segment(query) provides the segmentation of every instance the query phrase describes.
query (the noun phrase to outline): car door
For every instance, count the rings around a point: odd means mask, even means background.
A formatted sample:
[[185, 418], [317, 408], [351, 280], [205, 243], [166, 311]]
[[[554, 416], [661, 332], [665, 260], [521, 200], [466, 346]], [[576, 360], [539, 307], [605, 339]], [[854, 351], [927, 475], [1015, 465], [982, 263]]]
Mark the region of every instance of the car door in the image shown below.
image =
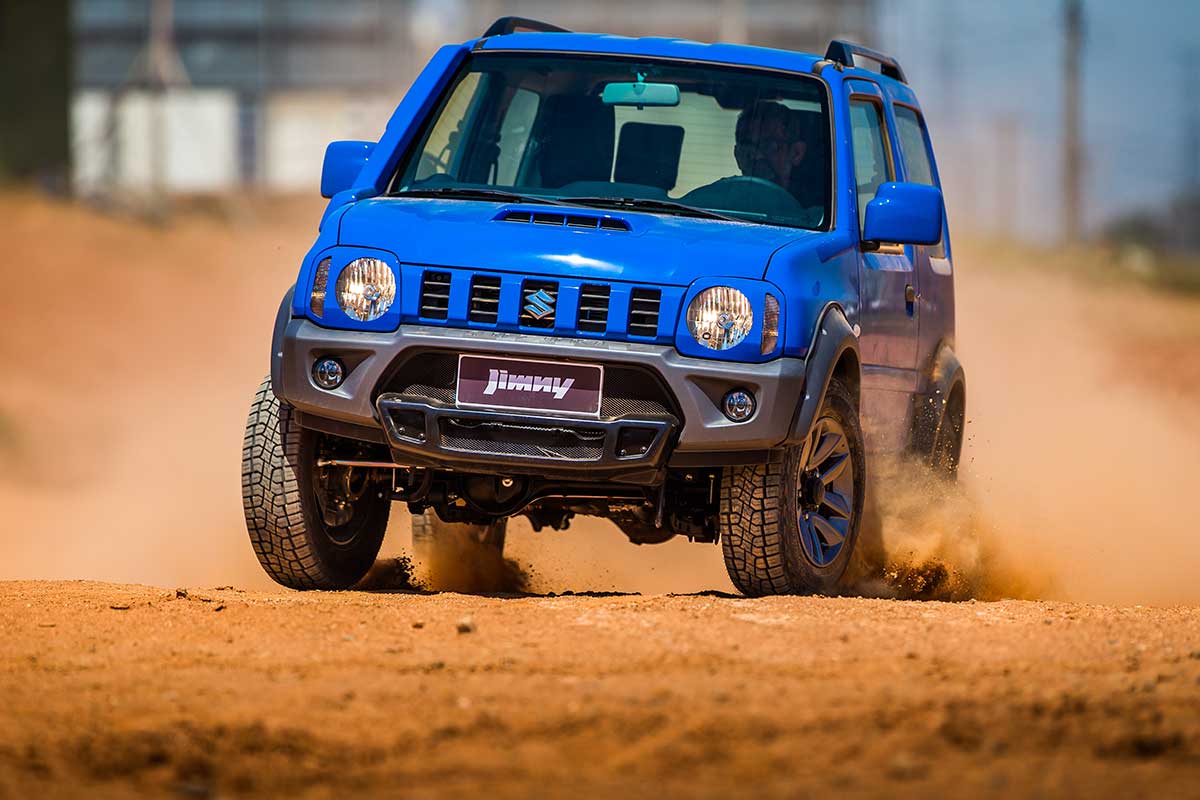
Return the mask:
[[[863, 361], [861, 414], [868, 445], [871, 450], [897, 450], [905, 445], [911, 393], [916, 389], [918, 326], [918, 287], [910, 249], [890, 243], [862, 247], [860, 254], [860, 351]], [[849, 110], [859, 229], [861, 234], [867, 206], [883, 183], [896, 180], [896, 170], [884, 101], [878, 85], [863, 81], [849, 81]]]

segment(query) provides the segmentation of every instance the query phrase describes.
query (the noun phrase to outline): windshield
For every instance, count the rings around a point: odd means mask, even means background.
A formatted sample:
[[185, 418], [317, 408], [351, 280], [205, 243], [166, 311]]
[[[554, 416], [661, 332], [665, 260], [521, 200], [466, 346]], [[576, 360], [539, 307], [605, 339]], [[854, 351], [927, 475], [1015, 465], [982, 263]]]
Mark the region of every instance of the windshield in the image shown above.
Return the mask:
[[685, 214], [814, 229], [829, 228], [831, 186], [828, 108], [824, 84], [810, 77], [675, 62], [537, 54], [476, 54], [469, 60], [393, 176], [391, 193], [430, 193], [478, 200], [507, 193], [532, 199], [604, 207], [625, 207], [660, 214]]

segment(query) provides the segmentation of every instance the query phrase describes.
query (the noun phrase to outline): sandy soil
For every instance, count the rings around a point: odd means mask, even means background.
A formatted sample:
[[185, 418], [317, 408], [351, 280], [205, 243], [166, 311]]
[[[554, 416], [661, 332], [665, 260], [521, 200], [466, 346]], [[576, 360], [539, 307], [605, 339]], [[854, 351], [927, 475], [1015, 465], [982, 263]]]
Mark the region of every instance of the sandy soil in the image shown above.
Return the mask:
[[[1200, 529], [1194, 489], [1200, 476], [1200, 303], [1113, 284], [1090, 286], [965, 245], [959, 249], [959, 332], [969, 383], [968, 440], [962, 485], [951, 493], [915, 487], [910, 473], [892, 475], [883, 494], [884, 538], [893, 564], [889, 580], [863, 589], [884, 597], [1026, 598], [955, 603], [809, 598], [749, 600], [732, 597], [718, 548], [681, 542], [634, 548], [608, 524], [586, 520], [566, 534], [536, 534], [518, 523], [509, 538], [516, 598], [374, 591], [304, 596], [274, 588], [255, 564], [241, 521], [238, 468], [246, 404], [266, 368], [269, 327], [279, 300], [312, 236], [319, 205], [306, 201], [222, 205], [155, 227], [25, 195], [0, 196], [11, 248], [2, 262], [0, 418], [0, 686], [0, 795], [337, 795], [348, 789], [417, 796], [897, 795], [1196, 796], [1200, 794]], [[401, 558], [408, 549], [408, 517], [397, 508], [384, 555]]]
[[334, 797], [369, 791], [406, 796], [792, 797], [893, 795], [1200, 797], [1200, 613], [1195, 609], [1110, 608], [1060, 603], [1003, 602], [953, 604], [818, 598], [743, 599], [722, 595], [486, 598], [457, 595], [259, 593], [225, 589], [183, 592], [113, 584], [20, 582], [0, 585], [0, 631], [6, 643], [0, 662], [0, 784], [11, 796], [176, 794]]

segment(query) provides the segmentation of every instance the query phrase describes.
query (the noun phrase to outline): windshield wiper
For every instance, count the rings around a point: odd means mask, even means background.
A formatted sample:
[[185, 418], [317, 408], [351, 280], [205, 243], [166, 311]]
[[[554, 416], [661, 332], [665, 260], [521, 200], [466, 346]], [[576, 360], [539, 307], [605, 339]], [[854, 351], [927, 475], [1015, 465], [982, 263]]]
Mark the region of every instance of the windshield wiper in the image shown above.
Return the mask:
[[591, 197], [564, 197], [560, 200], [579, 205], [606, 208], [616, 208], [668, 213], [684, 216], [740, 222], [746, 221], [736, 217], [668, 200], [637, 198]]
[[492, 200], [504, 202], [518, 202], [553, 205], [565, 205], [562, 202], [548, 198], [495, 189], [468, 187], [445, 186], [441, 187], [415, 188], [390, 192], [385, 196], [394, 197], [424, 197], [428, 198], [449, 197], [464, 199]]

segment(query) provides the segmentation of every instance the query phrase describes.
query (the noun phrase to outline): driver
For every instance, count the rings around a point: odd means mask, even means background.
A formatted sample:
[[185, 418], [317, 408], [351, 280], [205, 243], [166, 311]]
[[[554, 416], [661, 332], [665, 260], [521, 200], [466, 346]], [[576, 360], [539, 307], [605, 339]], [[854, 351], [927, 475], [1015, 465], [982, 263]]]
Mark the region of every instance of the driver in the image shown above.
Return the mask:
[[744, 176], [768, 180], [791, 192], [793, 171], [803, 160], [807, 150], [807, 143], [801, 135], [801, 121], [786, 106], [774, 101], [757, 101], [739, 114], [736, 124], [734, 154], [737, 165]]

